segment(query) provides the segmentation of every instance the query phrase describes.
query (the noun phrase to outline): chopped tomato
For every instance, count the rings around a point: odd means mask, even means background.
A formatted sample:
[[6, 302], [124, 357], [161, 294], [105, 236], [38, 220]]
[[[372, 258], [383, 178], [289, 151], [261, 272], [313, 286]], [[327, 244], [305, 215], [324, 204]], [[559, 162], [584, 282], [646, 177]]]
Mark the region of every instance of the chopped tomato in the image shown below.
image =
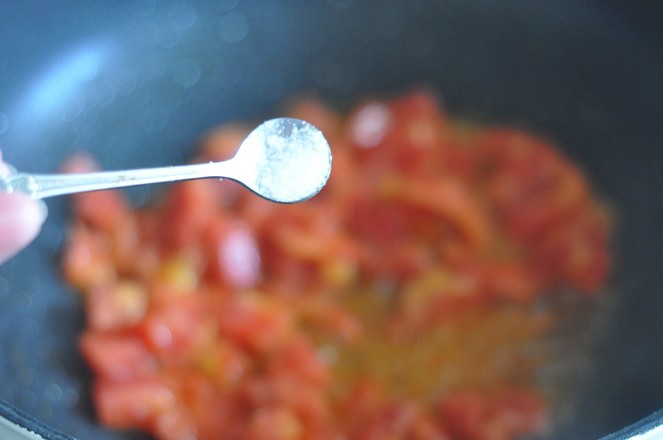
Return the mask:
[[234, 298], [224, 304], [219, 311], [218, 322], [220, 333], [224, 335], [252, 352], [259, 354], [268, 353], [281, 347], [293, 331], [293, 316], [291, 312], [272, 301], [248, 295]]
[[261, 262], [258, 244], [254, 235], [247, 225], [241, 222], [221, 218], [212, 222], [207, 230], [204, 238], [206, 250], [208, 254], [209, 270], [213, 277], [221, 283], [229, 286], [234, 289], [245, 289], [254, 286], [260, 279]]
[[[346, 118], [318, 100], [306, 97], [289, 105], [292, 115], [319, 125], [330, 143], [335, 161], [328, 185], [310, 202], [285, 206], [271, 203], [228, 181], [190, 181], [172, 187], [161, 202], [133, 212], [119, 191], [80, 195], [74, 202], [74, 220], [63, 261], [65, 278], [84, 294], [88, 328], [81, 337], [81, 350], [95, 377], [93, 396], [99, 419], [105, 426], [140, 429], [162, 440], [190, 439], [269, 440], [507, 440], [546, 431], [548, 408], [533, 374], [543, 361], [530, 355], [533, 344], [549, 349], [548, 331], [554, 323], [554, 315], [537, 309], [537, 298], [565, 285], [586, 292], [600, 292], [610, 267], [608, 216], [581, 171], [547, 141], [517, 129], [488, 129], [451, 121], [430, 91], [418, 91], [393, 100], [372, 99], [359, 103]], [[228, 123], [203, 138], [198, 161], [230, 159], [248, 132], [248, 126]], [[79, 156], [68, 163], [69, 172], [94, 170], [91, 158]]]
[[162, 361], [169, 363], [180, 364], [196, 356], [204, 348], [207, 341], [213, 337], [214, 323], [206, 314], [204, 309], [206, 303], [191, 295], [174, 295], [151, 309], [136, 328], [136, 332], [150, 349], [159, 356]]
[[99, 417], [104, 424], [117, 428], [129, 428], [138, 426], [144, 429], [153, 428], [157, 415], [162, 414], [172, 409], [177, 404], [176, 396], [168, 385], [157, 379], [144, 379], [125, 383], [108, 382], [101, 380], [96, 383], [94, 389], [94, 399]]
[[129, 335], [87, 331], [81, 338], [81, 349], [86, 360], [97, 375], [104, 380], [124, 383], [136, 378], [144, 376], [154, 371], [157, 366], [157, 360], [148, 350], [142, 341], [135, 337]]
[[71, 231], [71, 243], [65, 251], [63, 259], [64, 275], [71, 284], [80, 289], [91, 289], [112, 282], [116, 279], [116, 272], [110, 254], [108, 236], [98, 234], [90, 230], [85, 225], [79, 225]]
[[459, 392], [448, 396], [441, 402], [440, 413], [446, 425], [459, 440], [505, 440], [542, 431], [546, 426], [546, 414], [544, 402], [532, 390], [515, 388], [511, 390], [502, 391], [496, 395], [482, 395], [476, 392]]
[[258, 411], [251, 416], [245, 439], [249, 440], [296, 440], [302, 438], [303, 429], [299, 420], [292, 410], [285, 407], [279, 408], [269, 408]]
[[212, 184], [209, 180], [193, 180], [176, 185], [170, 193], [164, 207], [163, 222], [160, 228], [163, 235], [162, 241], [167, 245], [175, 249], [193, 245], [198, 243], [205, 228], [214, 217], [217, 205]]
[[146, 289], [138, 283], [127, 281], [118, 283], [101, 285], [88, 293], [86, 304], [88, 323], [90, 327], [96, 330], [117, 330], [137, 324], [142, 320], [147, 308], [148, 299]]

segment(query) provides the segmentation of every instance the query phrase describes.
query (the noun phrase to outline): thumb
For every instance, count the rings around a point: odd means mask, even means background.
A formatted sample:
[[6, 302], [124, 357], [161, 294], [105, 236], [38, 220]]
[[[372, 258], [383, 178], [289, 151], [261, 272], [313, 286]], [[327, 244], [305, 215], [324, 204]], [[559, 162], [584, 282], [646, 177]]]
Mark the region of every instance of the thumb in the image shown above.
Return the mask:
[[45, 205], [41, 202], [33, 200], [27, 195], [20, 193], [0, 193], [0, 263], [3, 263], [12, 257], [31, 242], [38, 234], [46, 217], [46, 212]]

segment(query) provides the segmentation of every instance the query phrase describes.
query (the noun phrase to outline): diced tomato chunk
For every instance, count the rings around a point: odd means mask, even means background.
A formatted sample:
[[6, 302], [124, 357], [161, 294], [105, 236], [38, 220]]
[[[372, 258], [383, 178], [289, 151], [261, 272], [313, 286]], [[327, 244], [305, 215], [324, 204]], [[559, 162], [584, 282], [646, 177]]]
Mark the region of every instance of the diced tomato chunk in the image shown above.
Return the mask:
[[93, 396], [99, 418], [105, 425], [116, 428], [129, 428], [138, 426], [147, 429], [152, 428], [158, 416], [172, 409], [177, 403], [176, 397], [171, 388], [164, 382], [157, 379], [145, 379], [123, 383], [106, 382], [102, 380], [95, 383]]
[[154, 371], [157, 365], [156, 360], [140, 340], [132, 336], [117, 334], [88, 331], [81, 338], [80, 344], [83, 355], [96, 374], [104, 380], [116, 382], [127, 382], [136, 378], [144, 376]]
[[206, 304], [189, 295], [176, 295], [165, 304], [157, 304], [147, 313], [145, 317], [137, 327], [136, 331], [148, 347], [159, 356], [162, 361], [169, 363], [181, 364], [197, 354], [213, 336], [214, 328], [204, 309]]
[[[330, 180], [320, 194], [306, 203], [284, 206], [263, 200], [232, 181], [196, 180], [172, 186], [162, 201], [133, 212], [120, 192], [96, 192], [74, 198], [74, 220], [63, 263], [66, 279], [84, 293], [88, 329], [81, 335], [80, 348], [95, 377], [93, 396], [100, 421], [106, 426], [139, 429], [162, 440], [198, 439], [261, 440], [509, 440], [546, 431], [547, 403], [536, 391], [516, 384], [530, 384], [550, 342], [545, 334], [558, 318], [552, 313], [539, 311], [535, 299], [561, 286], [598, 293], [608, 277], [610, 228], [606, 209], [596, 200], [583, 173], [548, 142], [520, 130], [484, 128], [450, 121], [433, 93], [422, 89], [393, 100], [363, 100], [346, 118], [312, 97], [303, 98], [290, 106], [291, 115], [318, 125], [330, 142], [334, 160]], [[231, 158], [251, 127], [230, 123], [207, 134], [194, 161], [219, 161]], [[67, 164], [68, 172], [91, 171], [97, 167], [89, 157], [77, 156]], [[470, 382], [478, 389], [463, 389]]]
[[507, 440], [519, 436], [531, 434], [538, 432], [545, 428], [546, 419], [545, 406], [541, 398], [531, 390], [525, 389], [505, 390], [493, 396], [488, 396], [472, 391], [462, 391], [445, 397], [440, 406], [440, 415], [454, 436], [462, 440]]
[[291, 409], [283, 408], [271, 408], [260, 410], [254, 413], [249, 422], [246, 437], [247, 440], [294, 440], [301, 439], [303, 430], [301, 423]]
[[234, 289], [245, 289], [254, 286], [260, 279], [261, 262], [257, 239], [247, 225], [241, 222], [221, 218], [212, 223], [207, 231], [205, 238], [211, 274], [218, 281], [229, 286]]
[[314, 346], [304, 339], [296, 339], [283, 347], [281, 351], [275, 355], [270, 368], [271, 374], [280, 375], [292, 376], [303, 384], [308, 383], [319, 386], [323, 386], [329, 383], [330, 373], [326, 367], [322, 363], [318, 357]]
[[248, 295], [231, 300], [223, 306], [218, 322], [221, 334], [229, 338], [236, 343], [255, 353], [265, 353], [280, 347], [293, 330], [293, 314], [286, 309], [279, 307], [271, 301], [258, 297], [253, 297]]
[[71, 233], [70, 243], [65, 252], [63, 259], [63, 268], [64, 274], [68, 281], [75, 286], [82, 289], [90, 289], [106, 284], [115, 280], [116, 274], [105, 237], [97, 235], [85, 226], [80, 225]]
[[145, 314], [148, 304], [147, 292], [143, 285], [133, 282], [125, 281], [120, 283], [102, 285], [88, 292], [86, 304], [87, 317], [89, 326], [96, 330], [116, 330], [132, 326], [139, 323]]
[[217, 210], [218, 203], [212, 183], [208, 180], [202, 179], [183, 182], [174, 185], [166, 200], [163, 215], [163, 223], [160, 227], [163, 235], [162, 239], [168, 247], [178, 249], [198, 243], [206, 226], [212, 221]]

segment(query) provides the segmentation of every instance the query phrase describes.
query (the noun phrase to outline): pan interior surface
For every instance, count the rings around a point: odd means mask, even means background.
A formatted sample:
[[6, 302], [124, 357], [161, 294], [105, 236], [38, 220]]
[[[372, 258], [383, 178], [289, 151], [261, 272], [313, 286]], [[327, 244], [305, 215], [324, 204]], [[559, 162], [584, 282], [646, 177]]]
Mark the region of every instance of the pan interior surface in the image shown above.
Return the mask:
[[[151, 2], [39, 2], [31, 0], [7, 6], [0, 18], [0, 35], [3, 45], [0, 61], [0, 144], [4, 158], [22, 172], [53, 172], [73, 150], [87, 149], [108, 169], [162, 166], [183, 163], [194, 151], [192, 146], [200, 134], [219, 123], [235, 120], [262, 120], [278, 115], [279, 105], [290, 95], [309, 90], [345, 110], [366, 96], [392, 96], [420, 85], [436, 90], [449, 114], [489, 124], [506, 124], [526, 128], [551, 138], [581, 166], [603, 196], [614, 206], [616, 261], [611, 302], [592, 325], [600, 334], [590, 336], [593, 361], [587, 381], [578, 385], [578, 411], [560, 426], [555, 438], [592, 438], [612, 432], [662, 407], [663, 386], [658, 366], [663, 364], [663, 352], [658, 345], [663, 335], [663, 308], [660, 233], [663, 205], [655, 202], [663, 191], [662, 167], [663, 113], [663, 66], [660, 9], [623, 8], [590, 1], [532, 2], [447, 1], [429, 2], [332, 0], [304, 6], [301, 2]], [[26, 250], [0, 268], [0, 397], [45, 423], [76, 437], [102, 439], [143, 438], [139, 435], [104, 430], [95, 422], [89, 394], [89, 374], [77, 349], [77, 339], [84, 326], [81, 299], [61, 280], [59, 260], [67, 222], [67, 201], [49, 200], [49, 217], [39, 238]], [[151, 197], [149, 189], [130, 192], [137, 207]], [[583, 325], [582, 316], [571, 316], [571, 324]]]

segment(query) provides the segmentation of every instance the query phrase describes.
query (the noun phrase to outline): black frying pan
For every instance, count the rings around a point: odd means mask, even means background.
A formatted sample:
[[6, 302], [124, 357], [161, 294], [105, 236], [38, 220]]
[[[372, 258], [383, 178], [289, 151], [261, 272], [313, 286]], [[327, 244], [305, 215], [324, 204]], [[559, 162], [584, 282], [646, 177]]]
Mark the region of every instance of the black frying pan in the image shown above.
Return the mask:
[[[420, 84], [438, 89], [450, 114], [490, 123], [506, 123], [534, 130], [555, 140], [580, 164], [615, 208], [617, 221], [616, 262], [613, 299], [614, 311], [603, 324], [589, 379], [577, 388], [577, 412], [558, 427], [553, 438], [592, 438], [611, 432], [663, 407], [663, 318], [662, 270], [663, 176], [663, 9], [659, 2], [529, 1], [450, 0], [444, 1], [249, 1], [225, 0], [201, 2], [23, 0], [0, 6], [0, 144], [7, 160], [24, 172], [52, 172], [71, 151], [85, 147], [109, 169], [180, 164], [191, 154], [196, 137], [213, 125], [233, 119], [262, 120], [277, 113], [279, 101], [296, 91], [312, 90], [344, 110], [365, 95], [389, 96]], [[0, 397], [11, 404], [1, 412], [16, 419], [17, 409], [52, 427], [81, 438], [110, 439], [121, 436], [96, 426], [88, 395], [89, 375], [77, 351], [77, 336], [83, 327], [80, 298], [60, 280], [58, 256], [64, 239], [66, 200], [51, 200], [49, 219], [36, 242], [0, 269]], [[150, 195], [147, 189], [131, 191], [137, 204]]]

